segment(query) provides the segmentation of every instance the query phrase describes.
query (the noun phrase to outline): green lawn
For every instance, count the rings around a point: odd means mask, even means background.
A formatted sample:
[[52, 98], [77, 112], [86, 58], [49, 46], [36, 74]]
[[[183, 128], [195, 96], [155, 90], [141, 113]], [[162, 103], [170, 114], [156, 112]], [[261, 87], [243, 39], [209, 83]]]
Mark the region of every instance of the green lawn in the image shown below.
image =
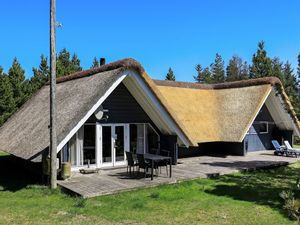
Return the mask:
[[298, 224], [288, 219], [281, 207], [282, 202], [278, 195], [283, 190], [294, 187], [297, 174], [300, 169], [300, 163], [276, 169], [223, 176], [215, 179], [200, 179], [173, 185], [167, 185], [108, 196], [99, 197], [86, 200], [71, 197], [58, 191], [53, 191], [37, 184], [38, 180], [33, 178], [14, 164], [11, 156], [0, 156], [0, 224], [229, 224], [273, 224]]
[[10, 155], [8, 153], [0, 151], [0, 157], [3, 156]]

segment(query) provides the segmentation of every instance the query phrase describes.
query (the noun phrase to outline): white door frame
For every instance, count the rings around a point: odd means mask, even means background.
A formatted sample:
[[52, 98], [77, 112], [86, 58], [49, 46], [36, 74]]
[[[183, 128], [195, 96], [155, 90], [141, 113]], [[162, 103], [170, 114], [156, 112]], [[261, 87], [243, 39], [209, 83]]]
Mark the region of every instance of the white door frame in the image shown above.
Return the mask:
[[[98, 168], [105, 167], [110, 167], [126, 165], [126, 160], [125, 151], [129, 151], [129, 124], [120, 123], [102, 124], [97, 122], [96, 125], [96, 156], [97, 166]], [[109, 127], [111, 127], [111, 153], [112, 161], [110, 162], [103, 162], [102, 160], [103, 156], [102, 145], [103, 141], [102, 136], [102, 129], [104, 126]], [[117, 127], [118, 126], [123, 126], [124, 132], [124, 161], [120, 161], [118, 162], [116, 161], [115, 140], [115, 127]]]

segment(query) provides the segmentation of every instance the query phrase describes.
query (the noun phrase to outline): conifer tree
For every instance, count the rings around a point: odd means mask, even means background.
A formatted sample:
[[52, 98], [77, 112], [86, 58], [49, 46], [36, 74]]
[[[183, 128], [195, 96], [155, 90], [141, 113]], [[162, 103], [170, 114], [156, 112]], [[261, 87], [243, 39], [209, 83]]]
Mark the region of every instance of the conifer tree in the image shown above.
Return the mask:
[[76, 54], [74, 53], [71, 60], [71, 66], [70, 71], [71, 69], [70, 73], [76, 72], [78, 71], [82, 71], [82, 67], [80, 65], [80, 60]]
[[6, 74], [3, 73], [3, 70], [0, 66], [0, 126], [7, 120], [16, 109], [13, 92], [11, 84], [9, 78]]
[[198, 63], [195, 67], [195, 68], [197, 72], [197, 76], [193, 76], [195, 81], [198, 83], [211, 83], [211, 74], [208, 67], [207, 67], [203, 69], [202, 70], [202, 66], [199, 64]]
[[100, 64], [97, 58], [98, 57], [94, 57], [93, 62], [91, 68], [96, 68], [100, 66]]
[[230, 81], [243, 80], [248, 78], [249, 76], [249, 71], [247, 63], [243, 61], [240, 57], [236, 56], [233, 56], [229, 61], [229, 63], [227, 67], [226, 68], [226, 81]]
[[297, 76], [299, 82], [300, 79], [300, 53], [299, 53], [297, 58], [298, 62], [297, 69]]
[[256, 54], [253, 55], [252, 60], [252, 64], [250, 68], [250, 78], [256, 78], [263, 77], [272, 76], [272, 60], [267, 55], [267, 53], [265, 49], [264, 41], [262, 41], [258, 43], [258, 48]]
[[275, 57], [272, 61], [272, 72], [271, 76], [273, 76], [277, 77], [282, 81], [284, 78], [283, 71], [284, 69], [283, 64], [278, 57]]
[[166, 76], [165, 80], [168, 80], [175, 81], [175, 76], [173, 70], [170, 68], [172, 67], [170, 67]]
[[33, 68], [33, 76], [30, 81], [31, 85], [32, 94], [36, 92], [39, 89], [48, 81], [50, 74], [50, 69], [48, 63], [48, 58], [43, 55], [41, 55], [41, 59], [40, 64], [38, 68]]
[[224, 62], [220, 54], [217, 53], [215, 58], [214, 63], [212, 63], [210, 67], [211, 67], [210, 71], [211, 71], [212, 82], [215, 83], [221, 83], [225, 81], [225, 80]]
[[18, 61], [17, 58], [14, 58], [11, 68], [9, 70], [8, 74], [9, 80], [11, 84], [13, 93], [14, 100], [17, 108], [19, 108], [26, 100], [25, 85], [24, 80], [25, 82], [25, 72]]
[[59, 77], [71, 74], [82, 70], [82, 68], [80, 65], [80, 61], [76, 54], [73, 54], [72, 59], [70, 59], [70, 52], [67, 51], [65, 47], [64, 50], [63, 48], [59, 53], [57, 59], [57, 77]]
[[285, 91], [289, 97], [294, 108], [298, 116], [299, 116], [300, 110], [299, 100], [297, 79], [294, 74], [290, 63], [288, 62], [286, 62], [283, 67], [283, 80], [282, 80]]

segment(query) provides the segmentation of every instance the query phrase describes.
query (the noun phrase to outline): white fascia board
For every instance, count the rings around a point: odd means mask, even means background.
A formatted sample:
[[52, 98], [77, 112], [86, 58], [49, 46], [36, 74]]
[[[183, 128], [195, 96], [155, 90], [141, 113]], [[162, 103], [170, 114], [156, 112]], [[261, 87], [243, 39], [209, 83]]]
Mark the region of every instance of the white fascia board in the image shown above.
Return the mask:
[[96, 103], [86, 114], [77, 124], [62, 141], [58, 144], [57, 148], [57, 152], [59, 152], [63, 147], [73, 136], [84, 124], [88, 119], [98, 108], [105, 100], [115, 89], [120, 83], [124, 80], [128, 73], [128, 69], [127, 71], [124, 71], [121, 75], [105, 93]]
[[265, 103], [270, 94], [273, 89], [274, 88], [270, 88], [270, 89], [264, 98], [261, 105], [255, 115], [250, 122], [241, 139], [240, 138], [240, 142], [242, 142], [246, 136], [248, 131], [252, 125], [255, 120], [261, 109]]
[[142, 89], [144, 94], [150, 99], [149, 103], [151, 103], [158, 112], [159, 116], [161, 116], [163, 120], [173, 132], [177, 134], [177, 135], [181, 140], [186, 147], [188, 147], [192, 144], [187, 139], [183, 133], [173, 120], [158, 100], [156, 96], [153, 94], [144, 81], [136, 72], [129, 70], [128, 73], [129, 76], [135, 79], [135, 80]]
[[299, 137], [299, 131], [296, 125], [295, 124], [294, 120], [290, 114], [288, 113], [284, 107], [284, 100], [283, 100], [281, 95], [276, 96], [275, 90], [273, 90], [270, 96], [271, 98], [267, 100], [268, 105], [266, 106], [270, 106], [269, 110], [274, 120], [276, 125], [281, 129], [286, 130], [293, 130]]

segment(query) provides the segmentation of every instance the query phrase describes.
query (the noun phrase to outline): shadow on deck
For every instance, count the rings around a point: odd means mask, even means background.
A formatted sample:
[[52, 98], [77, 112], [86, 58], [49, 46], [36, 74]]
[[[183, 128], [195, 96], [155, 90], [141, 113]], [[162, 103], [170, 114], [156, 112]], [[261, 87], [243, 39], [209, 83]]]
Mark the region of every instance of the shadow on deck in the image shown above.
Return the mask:
[[[151, 187], [163, 184], [169, 184], [187, 180], [191, 180], [199, 178], [209, 178], [240, 171], [250, 171], [258, 169], [267, 169], [285, 165], [296, 162], [298, 158], [275, 156], [270, 152], [264, 152], [261, 154], [250, 154], [247, 156], [204, 156], [180, 159], [178, 164], [172, 168], [172, 178], [168, 177], [165, 170], [162, 167], [162, 172], [157, 175], [152, 182], [149, 177], [145, 178], [141, 173], [137, 176], [131, 176], [126, 173], [126, 168], [110, 170], [102, 170], [97, 174], [81, 175], [83, 174], [75, 174], [69, 179], [65, 181], [60, 181], [59, 184], [63, 189], [86, 198], [117, 193], [136, 189], [144, 187]], [[221, 187], [220, 190], [215, 190], [216, 192], [221, 194]]]

